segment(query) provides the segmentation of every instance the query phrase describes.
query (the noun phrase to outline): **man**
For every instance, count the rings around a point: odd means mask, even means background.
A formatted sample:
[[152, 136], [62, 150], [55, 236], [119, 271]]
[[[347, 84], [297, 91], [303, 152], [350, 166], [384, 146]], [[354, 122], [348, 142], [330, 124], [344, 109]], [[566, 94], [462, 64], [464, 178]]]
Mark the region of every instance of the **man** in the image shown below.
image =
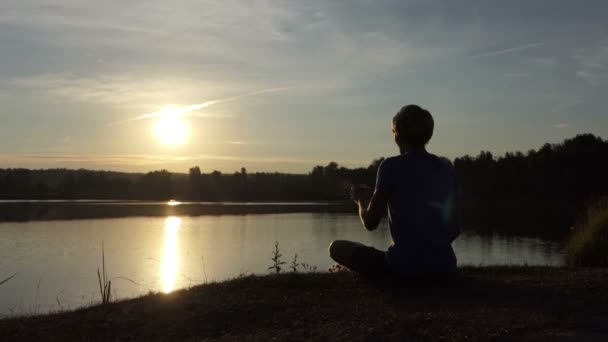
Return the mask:
[[330, 257], [341, 265], [368, 277], [381, 277], [393, 275], [405, 280], [418, 277], [451, 275], [455, 273], [457, 262], [451, 243], [460, 233], [455, 214], [455, 210], [458, 188], [454, 171], [449, 162], [427, 152], [425, 147], [432, 136], [434, 128], [433, 118], [427, 110], [415, 105], [409, 105], [402, 108], [393, 118], [393, 132], [400, 154], [385, 160], [379, 166], [375, 189], [370, 199], [370, 191], [360, 186], [353, 186], [351, 194], [359, 209], [359, 215], [365, 228], [370, 231], [376, 229], [388, 208], [388, 221], [393, 243], [386, 252], [355, 242], [340, 240], [334, 241], [329, 248]]

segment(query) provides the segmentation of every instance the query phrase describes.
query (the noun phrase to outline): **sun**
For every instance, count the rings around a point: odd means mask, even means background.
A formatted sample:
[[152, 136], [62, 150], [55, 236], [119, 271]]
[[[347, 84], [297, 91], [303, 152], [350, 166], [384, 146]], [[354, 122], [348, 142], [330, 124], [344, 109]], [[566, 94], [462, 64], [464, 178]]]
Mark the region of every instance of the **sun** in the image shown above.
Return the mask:
[[189, 132], [187, 124], [183, 121], [179, 111], [173, 107], [166, 107], [161, 110], [159, 118], [154, 127], [155, 133], [162, 144], [174, 146], [183, 144], [186, 140], [188, 138]]

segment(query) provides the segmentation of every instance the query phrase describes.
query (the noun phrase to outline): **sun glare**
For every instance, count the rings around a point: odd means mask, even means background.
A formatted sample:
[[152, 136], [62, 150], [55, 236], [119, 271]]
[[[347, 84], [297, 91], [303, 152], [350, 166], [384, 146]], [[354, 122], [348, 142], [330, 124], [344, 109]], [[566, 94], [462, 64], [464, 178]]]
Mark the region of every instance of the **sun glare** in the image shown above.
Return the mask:
[[189, 133], [187, 125], [182, 119], [180, 114], [174, 107], [167, 107], [162, 110], [162, 113], [155, 125], [154, 130], [160, 142], [166, 145], [179, 145], [184, 143], [187, 138]]
[[165, 233], [164, 246], [162, 255], [162, 259], [160, 279], [162, 287], [162, 291], [165, 293], [169, 293], [173, 291], [175, 287], [179, 267], [178, 240], [178, 233], [180, 229], [182, 221], [177, 217], [171, 216], [166, 218], [164, 226]]

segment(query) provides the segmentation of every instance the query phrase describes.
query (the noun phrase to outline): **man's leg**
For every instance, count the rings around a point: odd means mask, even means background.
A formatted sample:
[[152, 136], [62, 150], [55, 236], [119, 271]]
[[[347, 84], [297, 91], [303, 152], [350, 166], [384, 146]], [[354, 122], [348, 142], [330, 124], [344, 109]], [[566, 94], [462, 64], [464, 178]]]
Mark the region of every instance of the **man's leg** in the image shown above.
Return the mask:
[[367, 246], [360, 243], [344, 240], [336, 240], [330, 244], [329, 253], [331, 258], [338, 263], [366, 277], [378, 277], [390, 275], [390, 270], [385, 260], [385, 252], [380, 251], [372, 247]]

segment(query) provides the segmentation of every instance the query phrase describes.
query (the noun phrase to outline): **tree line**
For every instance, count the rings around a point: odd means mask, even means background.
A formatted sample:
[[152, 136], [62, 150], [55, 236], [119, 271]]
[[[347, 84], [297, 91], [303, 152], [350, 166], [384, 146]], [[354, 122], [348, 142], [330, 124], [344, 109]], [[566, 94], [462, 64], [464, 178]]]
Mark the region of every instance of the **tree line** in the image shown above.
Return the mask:
[[[333, 201], [348, 200], [348, 191], [351, 183], [362, 183], [373, 186], [378, 167], [384, 158], [378, 158], [367, 167], [346, 168], [335, 162], [322, 166], [316, 166], [307, 174], [264, 173], [260, 172], [250, 173], [244, 168], [228, 175], [217, 171], [204, 174], [198, 166], [191, 167], [188, 173], [173, 173], [163, 170], [144, 173], [126, 173], [105, 171], [57, 169], [36, 170], [22, 169], [0, 169], [0, 199], [104, 199], [224, 201]], [[608, 141], [590, 134], [583, 134], [556, 144], [545, 144], [540, 149], [494, 156], [491, 152], [483, 151], [476, 156], [468, 155], [454, 159], [453, 164], [461, 181], [463, 192], [463, 202], [473, 205], [509, 205], [525, 203], [555, 203], [577, 207], [595, 198], [608, 195]]]

